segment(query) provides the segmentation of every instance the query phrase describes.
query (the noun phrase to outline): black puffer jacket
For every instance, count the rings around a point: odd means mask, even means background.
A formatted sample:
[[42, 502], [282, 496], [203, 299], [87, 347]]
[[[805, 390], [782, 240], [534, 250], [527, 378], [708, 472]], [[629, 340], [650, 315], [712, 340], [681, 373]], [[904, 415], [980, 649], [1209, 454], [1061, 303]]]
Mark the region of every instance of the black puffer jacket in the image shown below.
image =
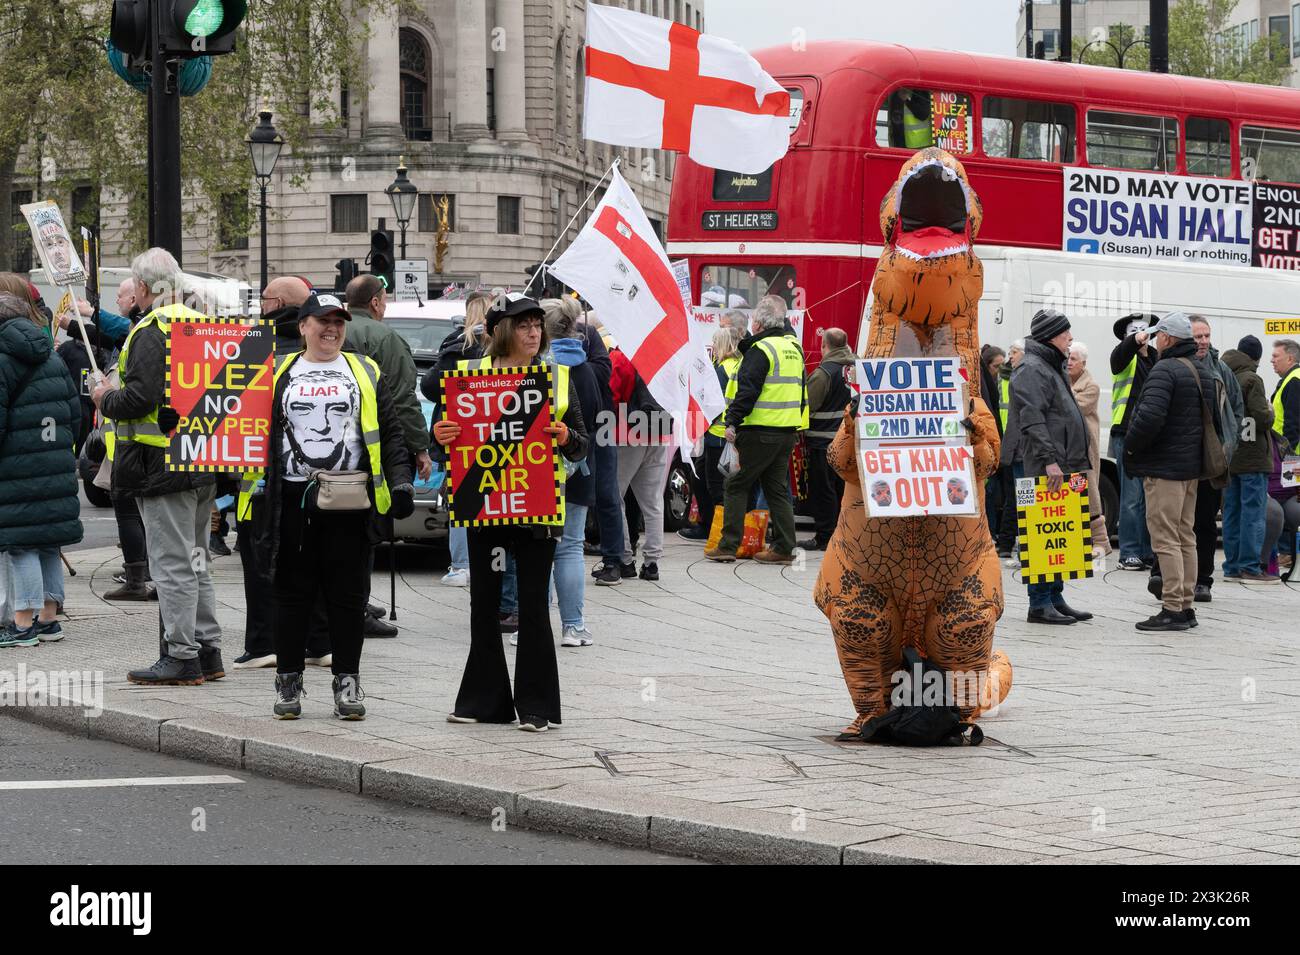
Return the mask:
[[433, 403], [430, 422], [430, 454], [434, 461], [445, 464], [447, 458], [445, 448], [433, 438], [432, 428], [442, 417], [442, 377], [445, 372], [456, 369], [460, 361], [482, 358], [483, 347], [477, 343], [465, 344], [463, 329], [457, 329], [447, 336], [441, 344], [435, 365], [426, 372], [420, 382], [420, 391], [425, 398]]
[[82, 419], [79, 396], [64, 363], [55, 355], [48, 333], [25, 318], [11, 318], [0, 324], [0, 551], [65, 546], [81, 541], [76, 460], [72, 452], [74, 434]]
[[1163, 351], [1146, 378], [1136, 405], [1130, 415], [1125, 441], [1125, 470], [1136, 476], [1178, 481], [1199, 479], [1201, 475], [1203, 432], [1200, 391], [1197, 386], [1198, 379], [1207, 398], [1214, 395], [1215, 381], [1200, 372], [1200, 366], [1193, 360], [1190, 367], [1180, 359], [1194, 359], [1197, 349], [1195, 341], [1181, 340]]
[[[134, 333], [130, 340], [121, 386], [103, 395], [100, 408], [104, 416], [115, 421], [142, 418], [165, 403], [166, 352], [164, 332], [156, 324]], [[158, 496], [214, 484], [215, 476], [209, 473], [167, 471], [164, 448], [133, 441], [117, 440], [112, 473], [112, 491], [146, 497]]]
[[1015, 436], [1018, 443], [1018, 455], [1023, 461], [1025, 477], [1044, 476], [1048, 464], [1056, 464], [1065, 475], [1089, 470], [1091, 464], [1087, 426], [1073, 393], [1065, 368], [1066, 359], [1056, 347], [1027, 339], [1025, 355], [1011, 374], [1011, 405], [1006, 433]]

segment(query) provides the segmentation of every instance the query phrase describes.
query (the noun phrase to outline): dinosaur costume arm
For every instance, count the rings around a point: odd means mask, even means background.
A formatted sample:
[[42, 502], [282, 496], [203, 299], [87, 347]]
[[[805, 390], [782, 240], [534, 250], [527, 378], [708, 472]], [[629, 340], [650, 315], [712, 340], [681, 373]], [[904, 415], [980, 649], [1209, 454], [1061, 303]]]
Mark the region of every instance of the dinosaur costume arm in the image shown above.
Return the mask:
[[997, 471], [999, 465], [1001, 442], [994, 417], [982, 398], [973, 398], [969, 419], [973, 425], [971, 437], [974, 456], [975, 474], [977, 480], [983, 481]]

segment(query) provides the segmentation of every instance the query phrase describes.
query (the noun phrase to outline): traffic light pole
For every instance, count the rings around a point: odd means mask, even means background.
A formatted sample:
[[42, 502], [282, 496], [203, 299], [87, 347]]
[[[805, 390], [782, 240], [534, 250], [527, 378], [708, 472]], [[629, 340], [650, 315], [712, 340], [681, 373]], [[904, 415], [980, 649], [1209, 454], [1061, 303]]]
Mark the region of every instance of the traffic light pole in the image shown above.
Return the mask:
[[174, 255], [178, 263], [182, 262], [180, 138], [180, 98], [174, 69], [167, 61], [161, 47], [161, 18], [163, 3], [159, 0], [149, 2], [149, 29], [152, 72], [149, 100], [149, 233], [151, 245], [165, 248]]

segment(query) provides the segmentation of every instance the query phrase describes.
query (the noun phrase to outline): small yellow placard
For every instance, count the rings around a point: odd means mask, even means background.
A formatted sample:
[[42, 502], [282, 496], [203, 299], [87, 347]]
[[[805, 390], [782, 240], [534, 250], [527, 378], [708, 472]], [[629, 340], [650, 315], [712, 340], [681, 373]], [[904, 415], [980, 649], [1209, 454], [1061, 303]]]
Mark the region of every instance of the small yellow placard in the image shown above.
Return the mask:
[[1022, 578], [1025, 583], [1041, 584], [1092, 577], [1092, 545], [1086, 475], [1077, 473], [1069, 476], [1057, 492], [1047, 491], [1047, 477], [1017, 479], [1016, 486]]
[[1300, 317], [1295, 318], [1265, 319], [1265, 335], [1300, 335]]

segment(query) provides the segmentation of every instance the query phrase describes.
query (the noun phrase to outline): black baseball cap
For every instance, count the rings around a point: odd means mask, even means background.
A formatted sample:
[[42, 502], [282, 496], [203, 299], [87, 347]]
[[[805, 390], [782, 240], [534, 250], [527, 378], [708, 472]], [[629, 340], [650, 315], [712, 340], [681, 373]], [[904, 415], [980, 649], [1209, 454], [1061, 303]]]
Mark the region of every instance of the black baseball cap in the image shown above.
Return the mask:
[[322, 316], [337, 313], [342, 315], [344, 319], [350, 321], [351, 317], [343, 302], [335, 295], [331, 293], [322, 294], [313, 292], [300, 307], [298, 313], [298, 320], [314, 316]]
[[507, 317], [516, 318], [526, 315], [535, 314], [542, 318], [545, 313], [539, 302], [520, 293], [505, 293], [494, 300], [486, 315], [486, 330], [490, 335], [501, 319]]

